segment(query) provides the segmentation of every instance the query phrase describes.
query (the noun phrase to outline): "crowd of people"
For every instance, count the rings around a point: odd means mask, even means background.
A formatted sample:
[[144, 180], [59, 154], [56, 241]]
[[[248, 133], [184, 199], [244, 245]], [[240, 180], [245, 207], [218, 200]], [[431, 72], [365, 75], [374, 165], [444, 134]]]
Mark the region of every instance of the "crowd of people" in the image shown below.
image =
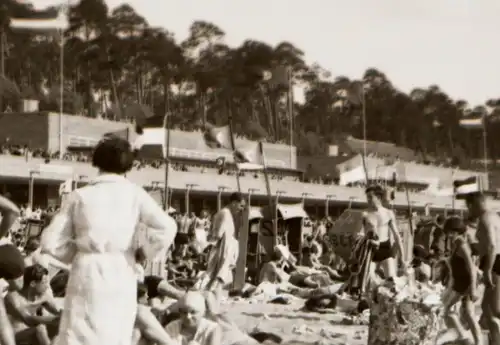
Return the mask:
[[[247, 335], [225, 316], [220, 307], [224, 290], [233, 285], [239, 250], [237, 222], [247, 200], [238, 193], [232, 194], [228, 204], [212, 216], [206, 210], [199, 215], [168, 214], [141, 188], [128, 181], [123, 175], [133, 167], [134, 156], [129, 143], [119, 138], [111, 137], [102, 140], [95, 149], [91, 161], [101, 171], [97, 178], [69, 195], [59, 210], [46, 219], [48, 225], [40, 235], [27, 239], [23, 254], [8, 238], [8, 233], [20, 218], [45, 219], [43, 210], [21, 210], [5, 197], [0, 199], [2, 218], [0, 225], [0, 277], [5, 283], [0, 308], [0, 342], [5, 345], [26, 344], [89, 345], [98, 343], [115, 344], [162, 344], [233, 345], [256, 344], [275, 335]], [[339, 293], [348, 292], [367, 300], [373, 288], [381, 284], [395, 284], [401, 273], [406, 274], [413, 268], [417, 280], [423, 283], [446, 279], [444, 274], [436, 275], [435, 255], [447, 258], [448, 290], [443, 299], [444, 315], [450, 327], [445, 333], [453, 332], [465, 339], [465, 328], [471, 329], [475, 345], [482, 345], [481, 327], [488, 330], [493, 343], [500, 343], [499, 319], [500, 315], [500, 242], [496, 235], [500, 222], [498, 215], [488, 211], [485, 191], [469, 191], [461, 196], [465, 199], [470, 223], [475, 221], [475, 227], [467, 226], [463, 219], [455, 216], [445, 220], [441, 226], [450, 244], [448, 252], [414, 247], [414, 260], [405, 263], [403, 244], [387, 190], [380, 185], [366, 187], [367, 207], [363, 214], [363, 232], [357, 240], [351, 258], [337, 256], [326, 237], [329, 220], [319, 220], [303, 240], [300, 257], [293, 256], [285, 242], [279, 241], [267, 255], [253, 280], [241, 290], [231, 292], [243, 296], [253, 296], [272, 289], [308, 299], [306, 306], [311, 309], [326, 305], [335, 307]], [[144, 272], [145, 264], [163, 254], [168, 253], [163, 259], [168, 273], [155, 275]], [[477, 322], [472, 305], [478, 298], [478, 272], [482, 272], [480, 280], [485, 287], [481, 322]], [[136, 241], [141, 224], [149, 234], [141, 241]], [[464, 318], [457, 317], [454, 311], [457, 304], [461, 304]], [[359, 313], [370, 305], [360, 302], [356, 308]], [[64, 308], [56, 297], [63, 297]]]
[[[242, 177], [248, 176], [256, 178], [261, 178], [261, 172], [250, 172], [237, 171], [235, 167], [230, 166], [226, 164], [222, 166], [215, 163], [211, 164], [198, 162], [194, 162], [190, 164], [180, 163], [174, 163], [169, 166], [176, 171], [188, 171], [201, 173], [234, 175], [238, 173]], [[59, 158], [59, 152], [51, 153], [41, 149], [35, 149], [25, 145], [16, 145], [5, 143], [0, 146], [0, 155], [9, 155], [23, 157], [27, 160], [31, 158], [42, 158], [48, 163]], [[148, 168], [157, 169], [161, 169], [165, 167], [165, 161], [158, 159], [148, 159], [137, 157], [134, 160], [133, 168], [138, 170]], [[66, 161], [79, 162], [90, 162], [91, 156], [91, 152], [67, 152], [63, 155], [62, 159]], [[286, 174], [270, 173], [270, 178], [276, 180], [288, 179], [289, 180], [297, 181], [301, 178], [298, 176], [290, 176]]]

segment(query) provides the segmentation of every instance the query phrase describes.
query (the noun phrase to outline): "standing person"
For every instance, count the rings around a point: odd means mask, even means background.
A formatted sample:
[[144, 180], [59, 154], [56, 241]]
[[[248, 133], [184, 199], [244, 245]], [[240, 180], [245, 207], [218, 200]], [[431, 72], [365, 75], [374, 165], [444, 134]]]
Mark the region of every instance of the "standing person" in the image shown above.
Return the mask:
[[201, 278], [197, 285], [198, 288], [219, 292], [233, 281], [233, 270], [236, 264], [239, 252], [239, 243], [235, 236], [236, 232], [236, 224], [235, 220], [246, 206], [245, 200], [240, 193], [233, 193], [230, 197], [230, 203], [215, 214], [213, 219], [213, 223], [208, 240], [216, 242], [210, 253], [205, 277]]
[[480, 257], [480, 268], [483, 273], [483, 280], [485, 288], [482, 304], [481, 326], [488, 329], [491, 341], [491, 344], [500, 344], [500, 233], [500, 218], [495, 212], [488, 209], [487, 202], [487, 198], [484, 192], [479, 192], [457, 195], [457, 198], [464, 198], [470, 218], [478, 221], [476, 237], [478, 241], [477, 249]]
[[[0, 214], [1, 218], [0, 225], [0, 280], [4, 280], [9, 281], [17, 279], [23, 276], [25, 267], [23, 257], [19, 250], [11, 243], [10, 243], [6, 237], [10, 229], [20, 215], [20, 210], [15, 204], [5, 197], [0, 196]], [[7, 314], [3, 294], [0, 298], [0, 345], [16, 345], [15, 340], [15, 335]]]
[[396, 258], [398, 257], [401, 264], [406, 266], [403, 260], [403, 247], [394, 212], [384, 206], [387, 197], [385, 189], [379, 185], [374, 185], [367, 188], [365, 192], [368, 202], [368, 206], [363, 215], [363, 225], [365, 234], [370, 238], [370, 242], [373, 247], [373, 252], [372, 261], [370, 265], [370, 278], [374, 278], [377, 266], [381, 265], [385, 279], [394, 279], [397, 275], [397, 267]]
[[[458, 314], [453, 310], [458, 303], [462, 303], [464, 319], [473, 336], [475, 345], [482, 345], [482, 336], [480, 327], [475, 317], [474, 306], [474, 302], [478, 299], [477, 286], [477, 270], [473, 258], [475, 254], [467, 235], [467, 228], [460, 217], [449, 217], [444, 224], [444, 232], [451, 238], [452, 248], [449, 263], [451, 278], [449, 286], [443, 302], [445, 319], [451, 329], [450, 330], [458, 335], [459, 340], [467, 340], [467, 334]], [[443, 334], [448, 333], [447, 329]]]
[[200, 218], [196, 218], [193, 224], [193, 235], [194, 241], [192, 241], [192, 245], [197, 253], [198, 254], [202, 254], [205, 249], [208, 245], [207, 236], [208, 238], [208, 231], [210, 224], [209, 214], [207, 210], [203, 210]]
[[[99, 176], [84, 187], [76, 190], [70, 194], [59, 212], [42, 234], [41, 243], [42, 253], [46, 253], [66, 264], [71, 264], [71, 268], [59, 332], [53, 345], [126, 345], [131, 343], [137, 308], [137, 278], [135, 266], [138, 253], [152, 259], [173, 243], [177, 230], [176, 222], [161, 209], [161, 208], [145, 190], [127, 180], [124, 176], [132, 168], [134, 156], [129, 142], [117, 137], [106, 137], [98, 143], [93, 154], [92, 161], [93, 166], [99, 169]], [[136, 248], [139, 229], [144, 226], [148, 228], [147, 240], [140, 248]]]

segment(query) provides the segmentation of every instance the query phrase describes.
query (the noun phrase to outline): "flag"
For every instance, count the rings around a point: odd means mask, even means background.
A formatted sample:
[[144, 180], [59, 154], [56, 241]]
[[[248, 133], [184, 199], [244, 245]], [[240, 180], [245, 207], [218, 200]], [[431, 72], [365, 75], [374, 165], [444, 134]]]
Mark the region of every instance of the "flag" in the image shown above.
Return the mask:
[[133, 141], [132, 147], [134, 151], [139, 151], [143, 150], [146, 146], [161, 147], [163, 157], [166, 158], [166, 146], [167, 130], [163, 127], [154, 127], [152, 128], [146, 128], [142, 129], [142, 134], [139, 134], [134, 142]]
[[263, 170], [265, 165], [264, 156], [262, 150], [262, 144], [259, 142], [251, 146], [243, 149], [237, 149], [234, 153], [234, 159], [237, 166], [239, 170], [256, 171]]
[[71, 193], [73, 188], [73, 179], [69, 179], [60, 184], [59, 189], [59, 196], [61, 196], [68, 193]]
[[453, 181], [454, 190], [454, 194], [458, 197], [465, 196], [465, 195], [479, 192], [482, 190], [480, 180], [477, 176], [473, 176], [462, 180], [457, 180]]
[[224, 126], [220, 127], [217, 127], [209, 123], [205, 123], [203, 130], [203, 139], [206, 145], [211, 148], [215, 149], [216, 148], [222, 148], [232, 150], [231, 130], [229, 125]]
[[13, 29], [27, 30], [44, 31], [48, 31], [65, 30], [69, 28], [69, 23], [66, 12], [62, 9], [55, 18], [42, 19], [24, 18], [12, 18], [10, 22], [10, 27]]
[[347, 99], [351, 104], [356, 105], [362, 105], [364, 102], [365, 95], [364, 86], [363, 82], [359, 81], [353, 81], [355, 82], [351, 82], [346, 91], [346, 95]]
[[117, 137], [126, 140], [130, 139], [129, 138], [129, 128], [125, 128], [117, 131], [108, 132], [103, 135], [105, 137]]
[[262, 80], [272, 87], [286, 87], [290, 86], [291, 78], [292, 77], [291, 68], [287, 66], [277, 66], [271, 70], [263, 71]]
[[464, 128], [471, 129], [479, 129], [483, 128], [484, 124], [484, 117], [478, 117], [476, 118], [468, 118], [460, 119], [459, 121], [459, 125]]
[[[132, 144], [132, 148], [137, 154], [142, 150], [141, 155], [145, 154], [144, 147], [161, 148], [161, 154], [165, 159], [168, 158], [169, 152], [167, 152], [168, 141], [168, 137], [170, 133], [168, 129], [168, 122], [169, 112], [163, 116], [163, 123], [161, 127], [156, 126], [154, 127], [143, 128], [139, 125], [136, 124], [136, 132], [137, 136], [135, 140]], [[146, 156], [153, 158], [158, 157], [158, 151], [154, 151], [149, 154], [146, 153]]]
[[351, 183], [364, 182], [366, 181], [366, 173], [364, 169], [363, 165], [360, 165], [356, 167], [347, 171], [340, 173], [339, 180], [339, 184], [343, 186], [347, 185]]

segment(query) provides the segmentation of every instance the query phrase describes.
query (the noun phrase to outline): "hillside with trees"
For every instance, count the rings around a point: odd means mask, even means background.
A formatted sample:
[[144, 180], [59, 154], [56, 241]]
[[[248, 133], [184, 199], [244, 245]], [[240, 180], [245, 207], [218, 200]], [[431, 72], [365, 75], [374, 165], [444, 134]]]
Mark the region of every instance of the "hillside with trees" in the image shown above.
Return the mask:
[[[159, 123], [166, 112], [171, 112], [174, 127], [189, 130], [203, 121], [224, 125], [230, 115], [237, 134], [255, 138], [265, 137], [269, 141], [289, 142], [291, 128], [287, 98], [288, 83], [277, 82], [272, 85], [262, 79], [265, 73], [286, 66], [292, 68], [292, 83], [305, 89], [304, 104], [293, 103], [293, 138], [301, 154], [319, 155], [328, 144], [335, 143], [347, 135], [363, 138], [362, 104], [345, 96], [360, 80], [365, 86], [366, 136], [369, 140], [390, 142], [413, 149], [422, 157], [449, 158], [459, 165], [483, 157], [482, 131], [460, 128], [459, 119], [471, 117], [486, 117], [489, 138], [500, 129], [500, 100], [492, 99], [485, 104], [473, 105], [459, 99], [452, 99], [436, 85], [427, 86], [405, 93], [395, 88], [384, 72], [371, 67], [356, 81], [341, 76], [333, 76], [319, 65], [306, 65], [304, 51], [293, 44], [293, 39], [272, 45], [249, 38], [236, 48], [226, 45], [224, 28], [200, 19], [191, 25], [189, 38], [179, 42], [168, 29], [150, 27], [145, 19], [126, 3], [110, 11], [103, 0], [83, 0], [69, 9], [70, 28], [64, 33], [64, 112], [94, 117], [100, 116], [125, 121], [138, 104], [152, 110]], [[0, 31], [3, 49], [0, 84], [1, 108], [15, 109], [22, 98], [39, 99], [41, 110], [58, 111], [60, 99], [60, 36], [13, 30], [9, 27], [10, 18], [53, 17], [58, 10], [53, 8], [37, 13], [29, 5], [7, 0], [0, 13]], [[489, 157], [496, 160], [500, 154], [500, 141], [488, 140]]]

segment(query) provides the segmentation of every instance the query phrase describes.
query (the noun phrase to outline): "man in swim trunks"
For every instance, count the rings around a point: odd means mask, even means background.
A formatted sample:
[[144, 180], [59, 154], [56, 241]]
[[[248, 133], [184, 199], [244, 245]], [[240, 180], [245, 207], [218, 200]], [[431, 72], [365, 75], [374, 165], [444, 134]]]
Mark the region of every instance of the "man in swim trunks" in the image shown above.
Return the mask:
[[386, 198], [386, 192], [384, 188], [378, 185], [367, 187], [365, 192], [367, 197], [368, 206], [363, 215], [363, 223], [365, 235], [370, 238], [370, 242], [373, 247], [372, 262], [370, 265], [370, 279], [374, 282], [376, 271], [379, 265], [381, 266], [385, 279], [394, 279], [397, 275], [397, 269], [396, 258], [398, 258], [403, 267], [407, 267], [403, 261], [403, 247], [397, 224], [395, 215], [393, 211], [383, 206]]
[[[0, 276], [0, 280], [11, 281], [16, 279], [22, 276], [24, 272], [24, 262], [23, 257], [19, 250], [7, 240], [6, 236], [7, 236], [9, 230], [16, 221], [20, 214], [19, 208], [7, 198], [0, 196]], [[1, 295], [0, 302], [0, 345], [16, 345], [15, 340], [15, 335], [9, 320], [5, 308], [4, 299]]]
[[[11, 323], [16, 335], [16, 344], [20, 345], [24, 344], [29, 345], [33, 344], [48, 345], [51, 343], [51, 338], [56, 335], [58, 327], [58, 322], [60, 315], [60, 310], [55, 304], [52, 295], [47, 293], [50, 290], [48, 270], [39, 264], [35, 264], [26, 268], [24, 276], [23, 286], [20, 291], [11, 291], [6, 295], [5, 300], [6, 309]], [[43, 312], [46, 310], [49, 314]]]
[[464, 198], [467, 206], [470, 218], [478, 221], [476, 237], [478, 241], [477, 249], [480, 257], [480, 268], [483, 273], [483, 281], [485, 285], [485, 289], [482, 306], [481, 326], [489, 330], [491, 344], [500, 344], [500, 232], [500, 217], [495, 212], [488, 209], [486, 195], [482, 192], [474, 192], [463, 195], [458, 195], [457, 198]]

